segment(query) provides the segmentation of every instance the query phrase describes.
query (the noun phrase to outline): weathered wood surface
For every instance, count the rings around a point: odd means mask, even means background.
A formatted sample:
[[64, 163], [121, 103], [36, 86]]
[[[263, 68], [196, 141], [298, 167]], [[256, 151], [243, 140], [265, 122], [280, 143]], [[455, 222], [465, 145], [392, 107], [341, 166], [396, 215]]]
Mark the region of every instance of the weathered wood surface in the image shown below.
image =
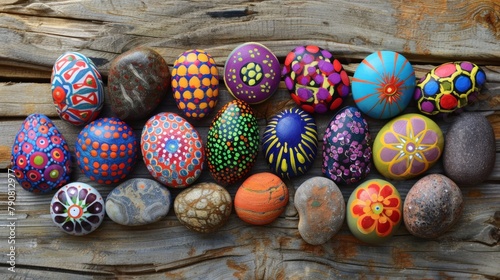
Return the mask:
[[[0, 4], [0, 150], [0, 278], [33, 279], [125, 278], [152, 279], [186, 278], [215, 279], [239, 278], [245, 279], [410, 278], [500, 278], [500, 50], [500, 6], [498, 1], [244, 1], [158, 1], [39, 1], [5, 0]], [[404, 54], [414, 65], [418, 77], [441, 62], [467, 59], [480, 64], [486, 70], [488, 79], [480, 103], [468, 109], [486, 114], [494, 128], [497, 141], [497, 159], [493, 173], [484, 183], [474, 186], [460, 186], [465, 199], [465, 210], [460, 222], [442, 237], [435, 240], [418, 239], [409, 234], [403, 226], [389, 242], [378, 246], [366, 245], [354, 238], [345, 225], [333, 239], [321, 246], [310, 246], [302, 241], [297, 230], [298, 217], [293, 205], [294, 190], [307, 178], [321, 175], [319, 154], [312, 169], [307, 175], [286, 182], [291, 192], [291, 201], [285, 213], [275, 222], [265, 227], [249, 226], [233, 215], [222, 231], [207, 235], [190, 232], [178, 222], [172, 210], [166, 218], [152, 225], [131, 228], [116, 224], [107, 218], [97, 231], [86, 237], [75, 237], [64, 234], [53, 225], [49, 213], [50, 195], [33, 195], [17, 186], [16, 215], [16, 275], [8, 271], [8, 254], [7, 169], [14, 136], [23, 120], [30, 113], [42, 113], [51, 117], [73, 148], [79, 129], [59, 120], [51, 101], [49, 80], [51, 67], [56, 58], [66, 50], [80, 51], [93, 59], [102, 73], [106, 75], [111, 60], [119, 54], [138, 45], [153, 46], [171, 65], [177, 55], [190, 48], [203, 48], [213, 54], [221, 69], [227, 56], [236, 45], [248, 41], [262, 42], [273, 50], [282, 61], [288, 51], [300, 44], [317, 44], [332, 51], [345, 64], [350, 76], [363, 56], [380, 49], [390, 49]], [[262, 133], [268, 116], [284, 107], [292, 106], [286, 91], [282, 86], [271, 100], [255, 107]], [[193, 122], [205, 140], [213, 113], [202, 121]], [[404, 198], [416, 179], [394, 183]], [[150, 177], [144, 165], [140, 160], [130, 177]], [[178, 111], [170, 96], [155, 112]], [[321, 137], [332, 114], [316, 117]], [[74, 159], [73, 181], [90, 182], [78, 169]], [[261, 152], [252, 174], [267, 170]], [[385, 122], [369, 119], [373, 138]], [[223, 84], [218, 108], [231, 99]], [[437, 120], [444, 132], [454, 119]], [[105, 196], [113, 188], [92, 183]], [[144, 120], [130, 123], [139, 134], [144, 124]], [[341, 187], [345, 200], [353, 192], [353, 187]], [[440, 162], [427, 173], [443, 173]], [[235, 183], [227, 187], [233, 197], [238, 187]], [[213, 180], [205, 170], [199, 181]], [[112, 116], [107, 103], [101, 116]], [[368, 178], [382, 178], [375, 170]], [[416, 111], [412, 103], [406, 112]], [[180, 190], [171, 190], [175, 196]]]

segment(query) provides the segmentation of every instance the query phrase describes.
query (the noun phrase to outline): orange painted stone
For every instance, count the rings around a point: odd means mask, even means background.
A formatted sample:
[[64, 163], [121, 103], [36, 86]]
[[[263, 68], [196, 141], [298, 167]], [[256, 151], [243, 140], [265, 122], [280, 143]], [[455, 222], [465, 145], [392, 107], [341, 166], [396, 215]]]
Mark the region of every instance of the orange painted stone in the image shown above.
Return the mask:
[[234, 208], [239, 218], [248, 223], [255, 225], [263, 225], [271, 223], [282, 214], [289, 200], [288, 189], [282, 180], [277, 176], [268, 172], [255, 174], [246, 179], [237, 191], [234, 200]]

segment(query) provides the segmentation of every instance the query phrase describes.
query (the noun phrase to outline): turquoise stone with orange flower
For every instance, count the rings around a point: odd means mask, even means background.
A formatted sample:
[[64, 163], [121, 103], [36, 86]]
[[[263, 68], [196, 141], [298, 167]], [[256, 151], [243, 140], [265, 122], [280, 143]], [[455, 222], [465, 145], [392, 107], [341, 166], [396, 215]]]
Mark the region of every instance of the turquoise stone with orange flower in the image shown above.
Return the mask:
[[400, 226], [402, 219], [402, 200], [398, 191], [392, 184], [384, 180], [377, 179], [373, 179], [364, 182], [354, 190], [349, 199], [347, 205], [347, 221], [349, 229], [356, 238], [367, 243], [376, 244], [387, 241]]

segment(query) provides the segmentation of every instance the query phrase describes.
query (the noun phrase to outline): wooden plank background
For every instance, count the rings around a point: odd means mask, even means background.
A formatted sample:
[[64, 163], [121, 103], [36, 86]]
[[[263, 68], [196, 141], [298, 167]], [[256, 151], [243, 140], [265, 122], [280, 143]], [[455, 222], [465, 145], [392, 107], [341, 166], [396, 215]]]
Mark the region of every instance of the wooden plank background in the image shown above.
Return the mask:
[[[500, 71], [500, 3], [495, 0], [461, 1], [420, 0], [414, 1], [338, 1], [189, 1], [173, 0], [69, 1], [3, 0], [0, 8], [0, 278], [23, 279], [111, 279], [115, 278], [158, 279], [316, 279], [339, 278], [437, 278], [500, 279]], [[16, 274], [8, 271], [9, 234], [7, 208], [7, 169], [14, 137], [25, 117], [32, 113], [43, 113], [52, 118], [73, 148], [79, 129], [58, 119], [50, 94], [50, 71], [55, 59], [65, 51], [80, 51], [94, 61], [105, 78], [111, 61], [119, 54], [139, 45], [150, 46], [160, 53], [171, 66], [179, 53], [192, 48], [204, 49], [213, 55], [222, 72], [225, 59], [234, 47], [249, 40], [259, 42], [269, 47], [282, 60], [297, 45], [315, 44], [331, 51], [342, 61], [351, 77], [360, 60], [373, 51], [386, 49], [400, 52], [411, 61], [419, 78], [434, 66], [448, 61], [469, 60], [481, 65], [486, 71], [488, 80], [479, 103], [467, 109], [487, 115], [494, 128], [497, 141], [497, 158], [493, 174], [482, 184], [461, 187], [465, 200], [465, 211], [458, 224], [442, 237], [432, 241], [414, 237], [402, 226], [390, 241], [381, 245], [367, 245], [354, 238], [345, 224], [337, 235], [324, 245], [312, 246], [302, 241], [297, 229], [298, 217], [293, 205], [294, 190], [309, 177], [321, 175], [319, 154], [312, 170], [304, 176], [286, 182], [291, 194], [291, 201], [285, 213], [271, 225], [259, 227], [247, 225], [233, 214], [225, 227], [213, 234], [200, 234], [189, 231], [178, 222], [172, 210], [165, 219], [147, 226], [127, 227], [116, 224], [107, 218], [96, 232], [84, 237], [69, 236], [56, 228], [50, 219], [49, 206], [52, 195], [34, 195], [16, 187]], [[283, 83], [279, 90], [269, 101], [254, 107], [262, 134], [268, 117], [283, 108], [293, 106]], [[155, 112], [179, 112], [170, 94]], [[193, 122], [205, 140], [214, 112], [204, 120]], [[394, 183], [404, 198], [416, 179]], [[316, 116], [320, 138], [332, 114]], [[150, 177], [144, 165], [139, 162], [130, 177]], [[222, 83], [218, 109], [232, 99]], [[368, 119], [373, 138], [385, 122]], [[74, 159], [73, 181], [90, 182], [78, 169]], [[267, 171], [261, 152], [252, 173]], [[451, 121], [451, 117], [437, 121], [445, 133]], [[93, 184], [105, 197], [113, 187]], [[144, 124], [144, 120], [130, 123], [139, 134]], [[346, 200], [355, 187], [340, 187]], [[443, 173], [440, 162], [427, 173]], [[235, 183], [226, 187], [233, 197], [238, 187]], [[212, 181], [205, 170], [198, 181]], [[101, 116], [112, 116], [107, 103]], [[382, 178], [375, 170], [368, 178]], [[413, 102], [405, 112], [415, 112]], [[174, 196], [180, 191], [171, 190]]]

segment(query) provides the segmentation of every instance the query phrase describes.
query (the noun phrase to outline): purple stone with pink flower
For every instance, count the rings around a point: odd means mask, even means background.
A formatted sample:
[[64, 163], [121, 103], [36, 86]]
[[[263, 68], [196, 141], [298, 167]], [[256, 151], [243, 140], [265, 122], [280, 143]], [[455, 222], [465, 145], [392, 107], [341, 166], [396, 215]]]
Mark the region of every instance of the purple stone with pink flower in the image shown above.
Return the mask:
[[338, 112], [332, 119], [326, 129], [323, 138], [323, 156], [322, 171], [324, 175], [339, 184], [350, 184], [355, 183], [365, 178], [371, 169], [371, 163], [372, 153], [370, 145], [371, 139], [368, 127], [368, 123], [356, 107], [348, 106]]

